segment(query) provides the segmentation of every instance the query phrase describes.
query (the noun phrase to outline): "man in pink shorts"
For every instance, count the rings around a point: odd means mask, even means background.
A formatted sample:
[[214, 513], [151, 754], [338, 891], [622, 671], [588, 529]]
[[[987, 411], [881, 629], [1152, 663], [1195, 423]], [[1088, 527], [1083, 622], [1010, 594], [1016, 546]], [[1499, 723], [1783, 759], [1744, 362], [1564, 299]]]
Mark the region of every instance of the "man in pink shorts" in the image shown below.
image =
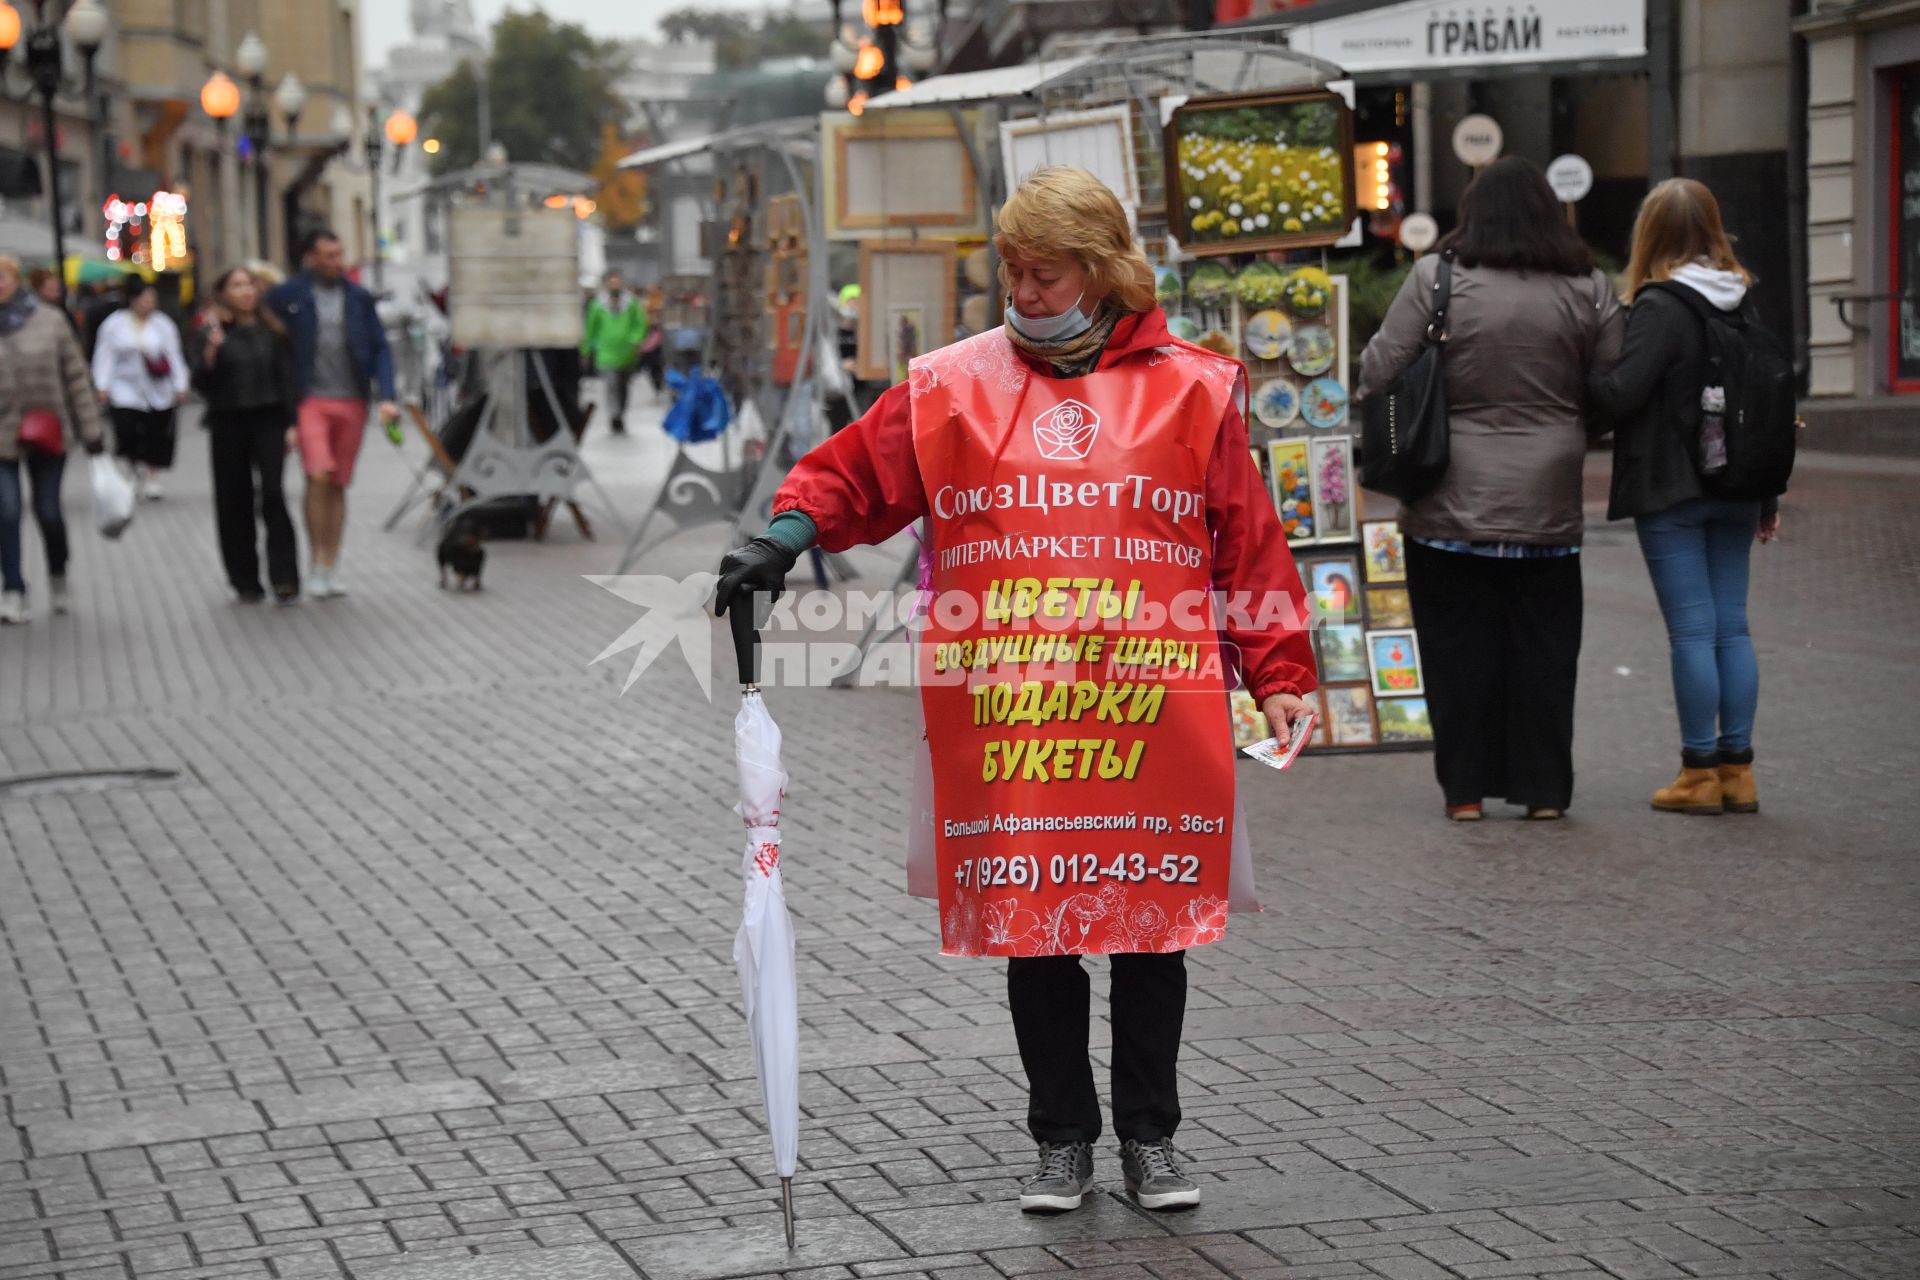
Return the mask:
[[345, 278], [342, 243], [332, 231], [310, 232], [302, 246], [303, 273], [272, 289], [266, 302], [287, 328], [292, 347], [296, 392], [298, 396], [297, 439], [307, 482], [305, 509], [312, 560], [307, 592], [318, 600], [345, 595], [337, 567], [346, 511], [346, 491], [362, 441], [371, 392], [378, 390], [380, 416], [394, 445], [401, 443], [391, 352], [371, 293]]

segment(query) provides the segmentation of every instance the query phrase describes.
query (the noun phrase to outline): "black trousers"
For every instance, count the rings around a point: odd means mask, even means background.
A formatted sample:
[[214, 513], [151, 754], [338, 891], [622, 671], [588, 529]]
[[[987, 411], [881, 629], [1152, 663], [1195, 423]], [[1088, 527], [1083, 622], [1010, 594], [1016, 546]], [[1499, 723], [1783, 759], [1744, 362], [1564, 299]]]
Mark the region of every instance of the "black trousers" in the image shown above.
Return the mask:
[[133, 463], [145, 465], [157, 470], [169, 469], [173, 463], [176, 444], [177, 411], [173, 409], [151, 410], [114, 406], [109, 410], [114, 429], [115, 453]]
[[1436, 772], [1448, 806], [1501, 798], [1529, 807], [1567, 809], [1573, 794], [1572, 738], [1583, 612], [1580, 556], [1506, 560], [1435, 549], [1407, 540], [1408, 584], [1436, 744]]
[[215, 411], [208, 414], [212, 479], [217, 532], [223, 561], [230, 584], [243, 595], [259, 592], [258, 524], [265, 524], [268, 578], [277, 593], [298, 590], [299, 578], [296, 536], [284, 495], [285, 432], [288, 426], [283, 408], [276, 407]]
[[[1079, 956], [1010, 958], [1008, 970], [1009, 1000], [1019, 1049], [1030, 1087], [1029, 1129], [1036, 1142], [1096, 1142], [1101, 1133], [1101, 1115], [1089, 1054], [1090, 980]], [[1112, 1088], [1114, 1132], [1121, 1141], [1153, 1142], [1172, 1136], [1181, 1118], [1176, 1071], [1182, 1031], [1187, 985], [1183, 951], [1162, 954], [1130, 953], [1111, 955], [1110, 1011], [1113, 1025]]]

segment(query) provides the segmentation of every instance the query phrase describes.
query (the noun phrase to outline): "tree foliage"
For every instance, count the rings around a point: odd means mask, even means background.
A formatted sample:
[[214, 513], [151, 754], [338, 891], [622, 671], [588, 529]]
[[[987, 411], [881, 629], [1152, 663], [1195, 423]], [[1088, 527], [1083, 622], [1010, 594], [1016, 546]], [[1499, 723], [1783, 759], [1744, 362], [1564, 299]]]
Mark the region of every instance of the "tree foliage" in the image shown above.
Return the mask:
[[599, 212], [609, 230], [620, 231], [634, 227], [644, 220], [647, 210], [647, 185], [644, 171], [636, 169], [620, 170], [617, 162], [635, 150], [635, 146], [623, 140], [611, 120], [602, 126], [600, 155], [591, 172], [600, 185], [596, 197]]
[[[602, 124], [623, 114], [612, 87], [620, 72], [622, 52], [617, 42], [596, 40], [580, 25], [556, 21], [542, 11], [520, 12], [508, 9], [494, 25], [486, 71], [493, 137], [514, 161], [550, 163], [586, 172], [594, 168], [602, 149]], [[479, 82], [471, 63], [465, 63], [424, 95], [420, 115], [424, 134], [439, 138], [442, 148], [433, 161], [436, 173], [467, 167], [478, 162], [483, 141], [479, 136]]]
[[669, 13], [660, 20], [660, 29], [671, 43], [682, 43], [690, 39], [707, 40], [714, 45], [716, 71], [747, 70], [774, 59], [820, 56], [826, 47], [826, 37], [818, 24], [809, 21], [796, 12], [765, 10], [755, 15], [729, 10], [688, 7]]

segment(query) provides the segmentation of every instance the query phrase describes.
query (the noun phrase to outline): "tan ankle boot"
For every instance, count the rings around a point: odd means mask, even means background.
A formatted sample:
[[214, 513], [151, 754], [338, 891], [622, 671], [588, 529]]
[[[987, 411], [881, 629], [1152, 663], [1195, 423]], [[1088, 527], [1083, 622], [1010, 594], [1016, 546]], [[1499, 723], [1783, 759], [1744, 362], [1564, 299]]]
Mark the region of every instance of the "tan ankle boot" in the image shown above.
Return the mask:
[[1724, 812], [1737, 814], [1752, 814], [1760, 812], [1752, 764], [1723, 764], [1718, 765], [1717, 775], [1723, 796]]
[[1658, 811], [1703, 815], [1717, 815], [1724, 811], [1724, 796], [1719, 774], [1715, 768], [1683, 768], [1672, 786], [1658, 790], [1652, 796], [1652, 807]]

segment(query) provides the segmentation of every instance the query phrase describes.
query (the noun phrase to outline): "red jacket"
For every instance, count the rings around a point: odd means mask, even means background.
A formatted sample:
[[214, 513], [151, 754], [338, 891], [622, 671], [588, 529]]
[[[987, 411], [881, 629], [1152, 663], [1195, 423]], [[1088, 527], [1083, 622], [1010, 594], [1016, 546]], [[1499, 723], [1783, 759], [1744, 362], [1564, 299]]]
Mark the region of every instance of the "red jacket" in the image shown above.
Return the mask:
[[[821, 548], [837, 552], [857, 544], [882, 542], [928, 512], [928, 501], [915, 456], [908, 388], [899, 384], [887, 390], [862, 418], [809, 452], [792, 470], [776, 495], [772, 512], [799, 510], [815, 523]], [[1288, 618], [1306, 616], [1303, 587], [1269, 491], [1252, 459], [1247, 428], [1239, 406], [1231, 402], [1220, 427], [1206, 480], [1208, 526], [1213, 536], [1213, 579], [1218, 590], [1259, 600], [1269, 591], [1285, 594]], [[1290, 626], [1250, 630], [1245, 616], [1228, 621], [1227, 640], [1238, 648], [1244, 681], [1257, 700], [1281, 693], [1303, 694], [1317, 687], [1315, 658], [1308, 631]], [[1122, 318], [1099, 359], [1099, 370], [1172, 342], [1161, 310]], [[1029, 359], [1037, 373], [1049, 372]]]

